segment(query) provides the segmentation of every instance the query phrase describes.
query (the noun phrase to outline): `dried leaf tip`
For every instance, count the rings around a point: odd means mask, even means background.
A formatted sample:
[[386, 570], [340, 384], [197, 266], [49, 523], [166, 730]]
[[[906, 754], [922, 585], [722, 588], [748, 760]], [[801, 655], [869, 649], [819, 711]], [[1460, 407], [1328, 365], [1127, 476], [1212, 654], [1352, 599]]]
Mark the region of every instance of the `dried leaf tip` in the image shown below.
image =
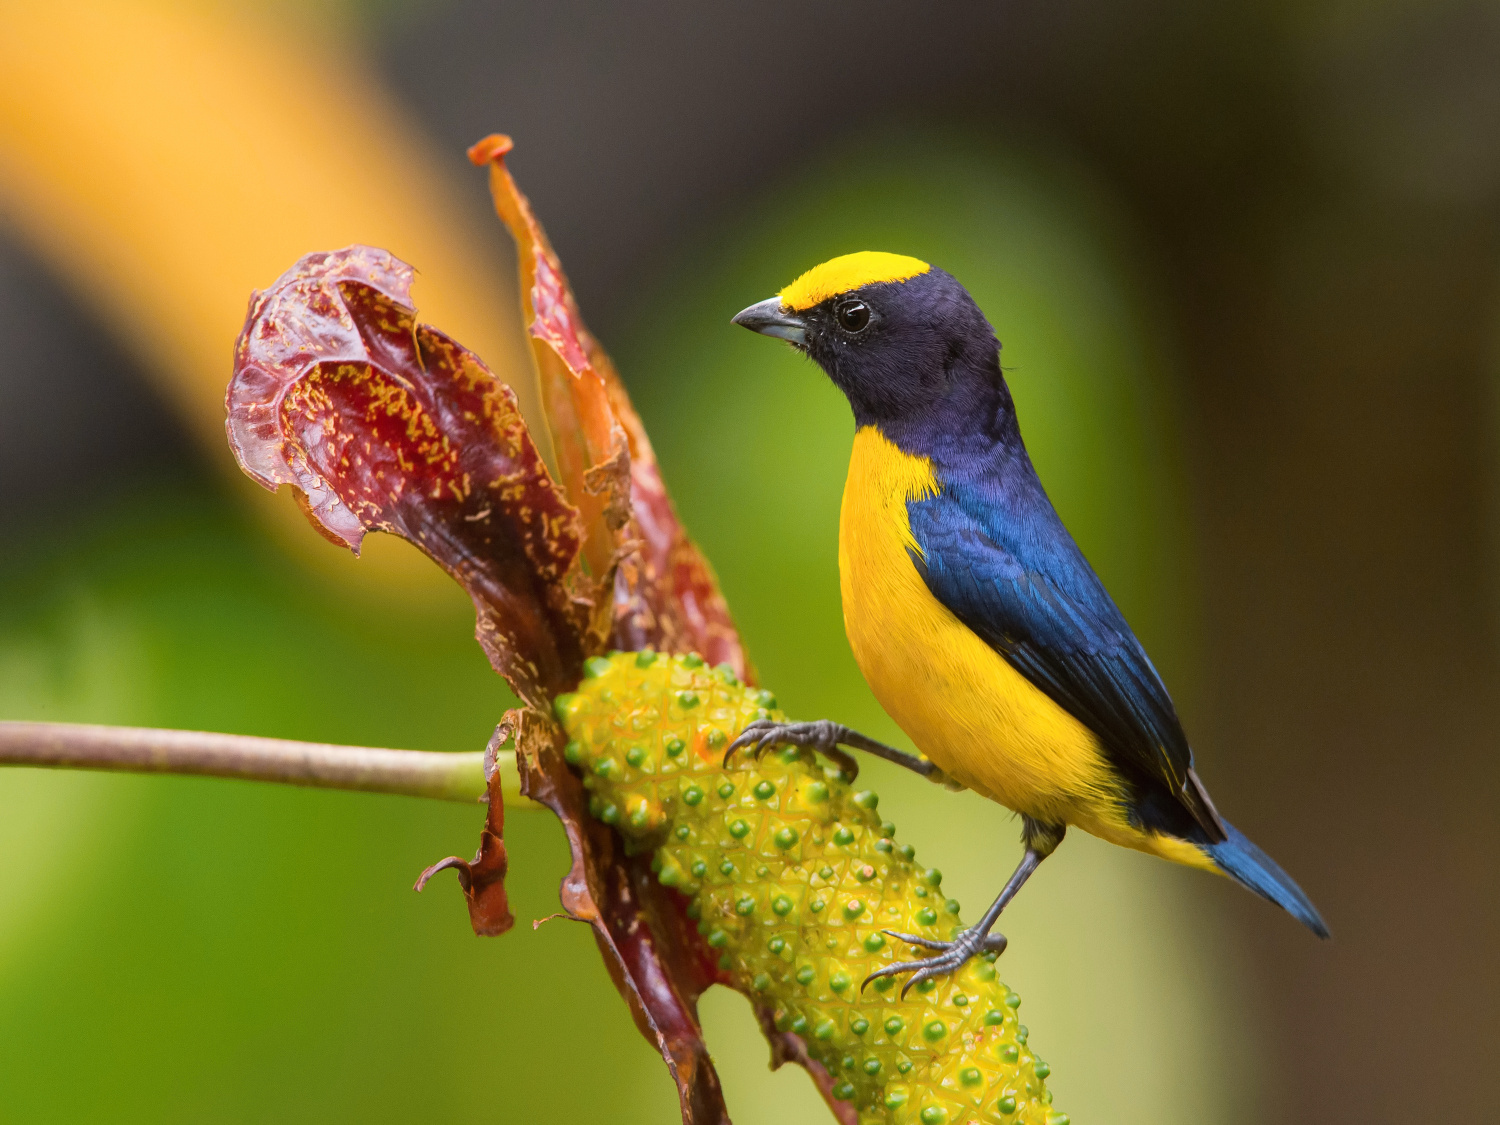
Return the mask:
[[669, 498], [650, 442], [612, 361], [585, 324], [564, 271], [526, 197], [518, 187], [502, 159], [513, 147], [510, 137], [494, 133], [468, 150], [475, 164], [487, 164], [495, 209], [517, 244], [523, 308], [561, 479], [579, 510], [585, 531], [584, 552], [592, 573], [605, 579], [594, 603], [601, 609], [613, 598], [612, 621], [606, 622], [607, 642], [593, 647], [635, 650], [649, 647], [672, 653], [700, 652], [714, 664], [729, 663], [743, 680], [755, 677], [710, 565], [686, 533]]
[[514, 143], [511, 137], [505, 134], [495, 133], [487, 136], [470, 147], [467, 151], [468, 157], [473, 165], [480, 166], [496, 161], [502, 160], [504, 156], [512, 150]]

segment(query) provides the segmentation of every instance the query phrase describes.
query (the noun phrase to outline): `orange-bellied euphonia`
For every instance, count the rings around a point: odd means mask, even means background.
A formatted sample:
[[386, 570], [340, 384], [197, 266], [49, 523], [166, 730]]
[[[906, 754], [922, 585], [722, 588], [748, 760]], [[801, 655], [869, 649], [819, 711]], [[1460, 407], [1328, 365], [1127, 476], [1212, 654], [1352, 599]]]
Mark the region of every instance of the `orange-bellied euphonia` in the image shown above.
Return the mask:
[[872, 752], [930, 777], [951, 779], [1021, 814], [1025, 852], [1019, 866], [979, 923], [949, 942], [892, 934], [935, 955], [883, 968], [876, 976], [912, 972], [906, 986], [959, 967], [978, 952], [1004, 950], [1006, 938], [991, 931], [1005, 906], [1072, 825], [1109, 841], [1227, 876], [1280, 906], [1320, 936], [1329, 934], [1314, 905], [1276, 863], [1220, 816], [1193, 768], [1193, 754], [1167, 690], [1135, 636], [1053, 508], [1028, 456], [1001, 367], [996, 333], [968, 292], [949, 273], [911, 257], [868, 251], [836, 258], [805, 273], [778, 295], [739, 312], [733, 323], [787, 341], [813, 359], [849, 399], [857, 430], [841, 508], [839, 558], [845, 628], [857, 662], [878, 700], [925, 757], [912, 757], [833, 722], [751, 724], [730, 747], [806, 744], [842, 758], [841, 745]]

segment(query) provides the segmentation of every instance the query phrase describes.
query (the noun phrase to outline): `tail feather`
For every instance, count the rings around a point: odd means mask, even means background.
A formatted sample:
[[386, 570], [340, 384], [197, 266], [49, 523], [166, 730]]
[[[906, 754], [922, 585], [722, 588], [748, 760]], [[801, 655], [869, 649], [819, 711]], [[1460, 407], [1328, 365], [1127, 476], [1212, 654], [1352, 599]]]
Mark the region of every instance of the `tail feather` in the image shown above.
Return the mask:
[[1322, 939], [1331, 935], [1318, 911], [1298, 885], [1268, 856], [1234, 826], [1225, 821], [1226, 839], [1217, 843], [1200, 845], [1225, 874], [1248, 889], [1284, 909]]

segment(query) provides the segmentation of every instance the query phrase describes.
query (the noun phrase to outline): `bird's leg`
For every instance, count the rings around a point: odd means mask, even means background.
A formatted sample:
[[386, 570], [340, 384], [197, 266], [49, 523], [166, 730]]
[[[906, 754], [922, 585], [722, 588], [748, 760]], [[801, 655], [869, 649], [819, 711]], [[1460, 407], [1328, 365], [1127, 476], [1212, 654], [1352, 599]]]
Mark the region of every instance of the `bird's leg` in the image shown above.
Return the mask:
[[778, 722], [767, 718], [751, 722], [726, 749], [724, 759], [726, 766], [736, 750], [753, 746], [753, 753], [757, 758], [779, 745], [797, 745], [810, 747], [833, 760], [851, 781], [858, 775], [858, 765], [852, 757], [838, 748], [842, 745], [864, 751], [936, 781], [943, 781], [947, 778], [933, 763], [923, 758], [903, 752], [829, 720], [809, 722]]
[[885, 930], [887, 935], [915, 946], [937, 951], [937, 955], [927, 959], [893, 964], [870, 974], [861, 985], [862, 989], [877, 978], [912, 972], [901, 992], [903, 999], [912, 987], [927, 979], [955, 972], [977, 954], [1004, 952], [1008, 942], [1003, 934], [991, 932], [1000, 914], [1043, 860], [1059, 845], [1065, 832], [1065, 826], [1047, 824], [1023, 817], [1023, 842], [1025, 849], [1022, 859], [998, 896], [976, 925], [959, 933], [953, 941], [937, 941], [917, 935]]

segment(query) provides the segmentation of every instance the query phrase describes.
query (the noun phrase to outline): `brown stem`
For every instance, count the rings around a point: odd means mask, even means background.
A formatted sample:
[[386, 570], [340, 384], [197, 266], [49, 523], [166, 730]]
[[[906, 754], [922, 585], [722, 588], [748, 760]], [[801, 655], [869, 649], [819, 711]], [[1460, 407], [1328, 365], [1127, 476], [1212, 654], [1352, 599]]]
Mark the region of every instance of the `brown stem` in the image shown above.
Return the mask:
[[[302, 786], [394, 794], [464, 802], [482, 802], [486, 792], [484, 753], [440, 753], [345, 746], [236, 735], [171, 730], [37, 722], [0, 722], [0, 765], [196, 775], [274, 782]], [[537, 807], [521, 798], [513, 752], [495, 755], [508, 807]]]

